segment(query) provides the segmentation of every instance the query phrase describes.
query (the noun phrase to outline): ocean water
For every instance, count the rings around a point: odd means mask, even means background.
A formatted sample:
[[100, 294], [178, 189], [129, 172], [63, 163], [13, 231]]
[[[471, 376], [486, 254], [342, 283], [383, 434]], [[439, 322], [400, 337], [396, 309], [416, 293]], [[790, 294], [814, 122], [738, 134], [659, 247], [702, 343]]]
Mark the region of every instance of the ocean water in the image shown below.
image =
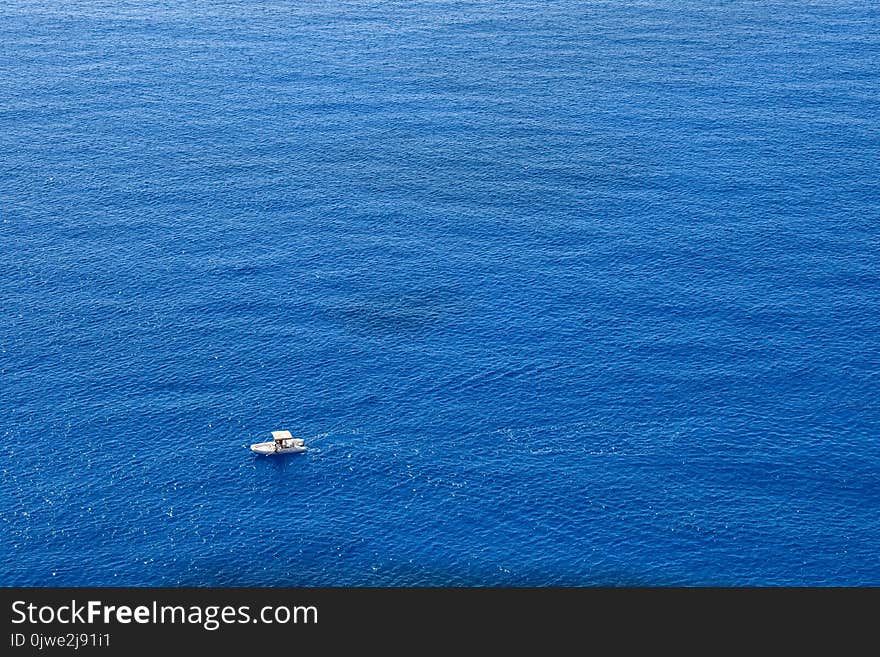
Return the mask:
[[[706, 1], [224, 1], [10, 0], [0, 10], [0, 586], [377, 586], [880, 585], [880, 5], [862, 0]], [[277, 428], [305, 437], [309, 452], [282, 458], [257, 457], [246, 448]]]

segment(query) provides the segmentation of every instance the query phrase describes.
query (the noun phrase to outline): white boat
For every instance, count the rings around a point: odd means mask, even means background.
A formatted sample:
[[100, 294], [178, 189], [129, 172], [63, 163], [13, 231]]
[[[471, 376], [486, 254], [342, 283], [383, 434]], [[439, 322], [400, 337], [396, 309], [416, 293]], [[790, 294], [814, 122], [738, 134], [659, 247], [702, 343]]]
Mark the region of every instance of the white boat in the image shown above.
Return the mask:
[[307, 449], [304, 444], [304, 439], [300, 438], [294, 438], [289, 431], [272, 431], [271, 434], [273, 439], [270, 441], [252, 444], [250, 448], [254, 453], [265, 455], [298, 453], [305, 452]]

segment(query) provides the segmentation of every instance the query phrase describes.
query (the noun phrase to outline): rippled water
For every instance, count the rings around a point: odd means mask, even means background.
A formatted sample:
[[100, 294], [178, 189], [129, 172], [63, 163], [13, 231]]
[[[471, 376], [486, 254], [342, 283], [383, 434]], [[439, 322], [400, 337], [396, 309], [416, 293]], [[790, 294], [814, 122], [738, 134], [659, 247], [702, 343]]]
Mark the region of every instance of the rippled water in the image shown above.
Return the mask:
[[[0, 585], [880, 585], [880, 249], [880, 41], [878, 5], [857, 0], [784, 2], [365, 2], [128, 2], [11, 0], [0, 12]], [[308, 453], [282, 459], [254, 457], [246, 447], [282, 427], [307, 439]]]

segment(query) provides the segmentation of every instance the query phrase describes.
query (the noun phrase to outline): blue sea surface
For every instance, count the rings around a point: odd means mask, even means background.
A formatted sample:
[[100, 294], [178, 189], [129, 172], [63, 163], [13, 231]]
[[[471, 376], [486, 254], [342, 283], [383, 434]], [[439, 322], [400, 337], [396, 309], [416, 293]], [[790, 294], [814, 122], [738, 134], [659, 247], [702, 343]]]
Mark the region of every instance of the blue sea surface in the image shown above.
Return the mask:
[[[880, 570], [880, 4], [866, 0], [410, 1], [9, 0], [0, 11], [0, 586], [879, 586]], [[247, 448], [278, 428], [305, 438], [308, 453], [260, 458]]]

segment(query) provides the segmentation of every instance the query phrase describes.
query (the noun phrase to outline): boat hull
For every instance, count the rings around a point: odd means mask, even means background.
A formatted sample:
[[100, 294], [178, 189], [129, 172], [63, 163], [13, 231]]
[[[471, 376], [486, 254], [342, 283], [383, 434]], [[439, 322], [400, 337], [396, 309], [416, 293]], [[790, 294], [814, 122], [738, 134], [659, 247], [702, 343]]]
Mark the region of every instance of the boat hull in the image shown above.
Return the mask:
[[279, 455], [300, 453], [305, 452], [307, 448], [300, 442], [296, 442], [289, 446], [281, 448], [277, 447], [274, 441], [269, 441], [250, 445], [250, 448], [254, 453], [262, 455]]

